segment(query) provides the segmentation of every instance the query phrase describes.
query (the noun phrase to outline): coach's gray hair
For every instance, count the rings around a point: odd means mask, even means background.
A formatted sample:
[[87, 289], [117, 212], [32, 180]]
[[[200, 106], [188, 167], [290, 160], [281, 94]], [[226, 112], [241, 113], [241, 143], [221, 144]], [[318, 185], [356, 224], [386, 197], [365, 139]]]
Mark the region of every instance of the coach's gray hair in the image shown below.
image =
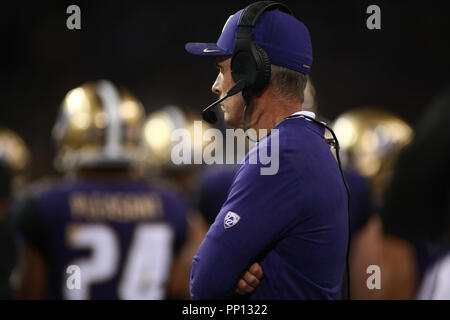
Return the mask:
[[304, 91], [306, 87], [307, 81], [307, 76], [301, 73], [282, 67], [274, 65], [271, 65], [271, 76], [270, 83], [274, 88], [279, 95], [288, 99], [299, 99], [303, 104], [304, 98]]

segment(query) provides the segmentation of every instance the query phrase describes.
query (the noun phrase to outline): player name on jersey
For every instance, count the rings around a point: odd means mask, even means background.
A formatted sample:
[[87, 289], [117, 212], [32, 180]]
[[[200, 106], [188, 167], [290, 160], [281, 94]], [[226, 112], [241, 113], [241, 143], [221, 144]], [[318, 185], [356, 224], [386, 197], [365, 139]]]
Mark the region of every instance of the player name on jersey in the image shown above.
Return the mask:
[[100, 220], [107, 220], [119, 222], [127, 222], [145, 219], [152, 219], [161, 218], [163, 214], [163, 209], [161, 200], [156, 194], [150, 193], [135, 194], [117, 193], [107, 193], [97, 192], [89, 193], [75, 192], [70, 195], [69, 202], [71, 215], [75, 219]]

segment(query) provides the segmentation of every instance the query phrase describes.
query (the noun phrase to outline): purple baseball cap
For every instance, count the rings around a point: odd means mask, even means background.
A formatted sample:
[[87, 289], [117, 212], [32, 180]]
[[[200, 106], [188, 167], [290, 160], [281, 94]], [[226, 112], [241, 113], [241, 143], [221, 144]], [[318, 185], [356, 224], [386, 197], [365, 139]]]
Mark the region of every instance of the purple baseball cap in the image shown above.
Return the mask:
[[[265, 11], [259, 18], [252, 32], [255, 36], [254, 43], [261, 47], [265, 50], [269, 57], [271, 64], [284, 67], [305, 74], [309, 73], [312, 63], [312, 47], [309, 32], [305, 25], [294, 17], [278, 10]], [[236, 33], [238, 30], [238, 23], [243, 10], [241, 10], [228, 18], [217, 43], [187, 43], [185, 47], [188, 52], [195, 55], [218, 57], [225, 56], [232, 56], [234, 48]]]

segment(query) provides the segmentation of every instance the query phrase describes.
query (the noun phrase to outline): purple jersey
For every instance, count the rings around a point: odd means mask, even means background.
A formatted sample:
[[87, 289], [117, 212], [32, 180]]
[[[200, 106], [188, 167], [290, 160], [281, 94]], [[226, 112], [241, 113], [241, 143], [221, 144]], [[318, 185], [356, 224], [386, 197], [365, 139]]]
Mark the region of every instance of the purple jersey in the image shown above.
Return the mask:
[[348, 167], [344, 172], [349, 188], [351, 196], [351, 233], [355, 234], [361, 230], [365, 225], [369, 219], [373, 210], [372, 206], [369, 181], [355, 170]]
[[[106, 183], [79, 180], [63, 182], [45, 191], [35, 192], [26, 200], [27, 205], [17, 208], [17, 217], [20, 236], [26, 244], [38, 249], [48, 262], [49, 287], [48, 298], [54, 299], [165, 299], [165, 285], [168, 279], [173, 253], [185, 242], [187, 204], [180, 196], [151, 187], [146, 182], [128, 181], [121, 181], [117, 183]], [[75, 276], [79, 277], [79, 289], [77, 286]]]
[[264, 276], [260, 284], [248, 298], [253, 299], [341, 299], [341, 284], [343, 277], [348, 237], [347, 194], [336, 162], [323, 136], [325, 131], [321, 126], [302, 118], [293, 118], [280, 123], [274, 128], [279, 129], [279, 169], [276, 175], [260, 175], [260, 169], [265, 165], [257, 164], [249, 164], [249, 158], [260, 148], [268, 146], [273, 142], [271, 134], [248, 153], [244, 164], [239, 167], [225, 203], [202, 243], [193, 261], [190, 279], [191, 296], [196, 299], [228, 299], [233, 297], [234, 288], [242, 272], [254, 262], [259, 262], [264, 272]]
[[214, 221], [222, 206], [226, 200], [230, 188], [237, 170], [237, 166], [226, 166], [223, 165], [219, 166], [214, 166], [204, 171], [201, 177], [201, 184], [198, 193], [198, 200], [197, 207], [200, 212], [207, 223], [211, 225]]

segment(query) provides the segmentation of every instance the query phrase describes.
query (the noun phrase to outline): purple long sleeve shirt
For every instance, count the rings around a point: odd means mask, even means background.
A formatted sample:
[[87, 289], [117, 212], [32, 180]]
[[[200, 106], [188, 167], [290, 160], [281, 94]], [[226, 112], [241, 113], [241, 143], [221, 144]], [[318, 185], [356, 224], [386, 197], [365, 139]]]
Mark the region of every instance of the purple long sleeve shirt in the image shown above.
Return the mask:
[[250, 164], [248, 160], [258, 149], [268, 147], [273, 143], [272, 134], [264, 139], [247, 154], [245, 161], [239, 168], [229, 192], [228, 197], [207, 234], [193, 260], [190, 278], [190, 286], [191, 294], [194, 299], [233, 299], [234, 288], [242, 272], [254, 262], [259, 262], [264, 272], [264, 278], [248, 299], [340, 299], [348, 237], [347, 196], [337, 163], [324, 138], [324, 128], [304, 118], [285, 119], [275, 127], [279, 133], [279, 171], [273, 175], [261, 175], [260, 169], [271, 165]]

